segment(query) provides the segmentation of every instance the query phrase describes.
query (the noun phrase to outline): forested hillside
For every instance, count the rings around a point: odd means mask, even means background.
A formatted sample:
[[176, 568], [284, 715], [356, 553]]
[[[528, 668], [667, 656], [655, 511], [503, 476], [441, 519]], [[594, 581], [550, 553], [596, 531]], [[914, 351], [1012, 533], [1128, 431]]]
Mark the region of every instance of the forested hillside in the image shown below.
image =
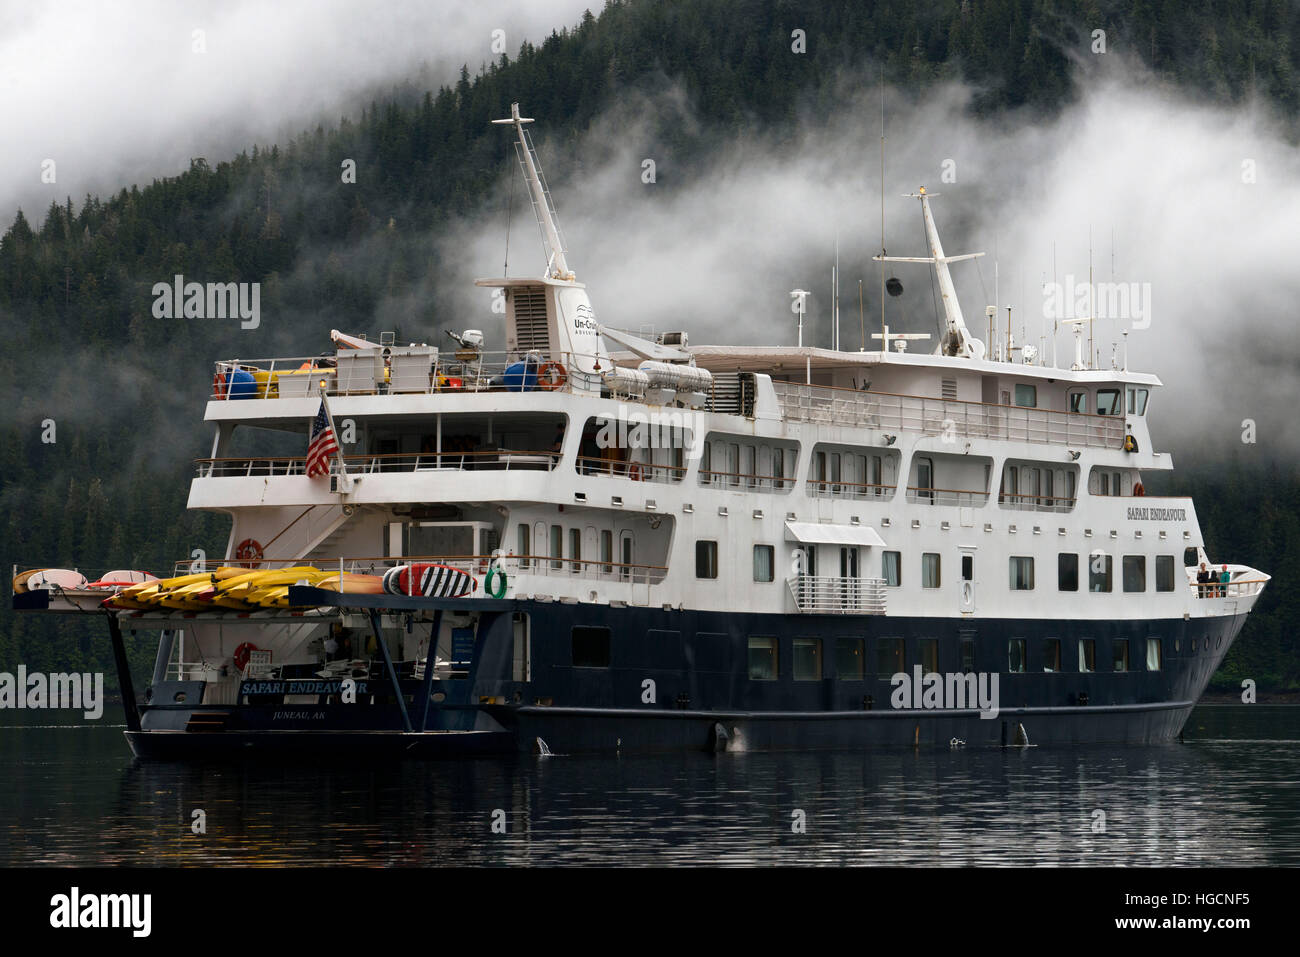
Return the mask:
[[[992, 116], [1059, 110], [1097, 68], [1091, 31], [1104, 29], [1110, 53], [1144, 63], [1163, 81], [1195, 89], [1202, 98], [1234, 103], [1252, 95], [1268, 99], [1294, 124], [1299, 107], [1300, 7], [1285, 0], [1123, 0], [888, 0], [879, 3], [736, 0], [625, 0], [492, 64], [466, 66], [454, 87], [417, 92], [395, 78], [393, 95], [356, 115], [277, 144], [230, 144], [229, 155], [198, 158], [174, 176], [103, 197], [54, 197], [45, 211], [0, 211], [9, 226], [0, 239], [0, 400], [10, 412], [0, 422], [0, 560], [163, 570], [198, 547], [220, 555], [229, 523], [221, 517], [185, 512], [191, 457], [205, 453], [202, 409], [215, 357], [318, 353], [330, 326], [360, 331], [420, 325], [439, 309], [438, 299], [402, 313], [392, 305], [416, 294], [441, 265], [424, 237], [441, 224], [479, 209], [514, 157], [491, 121], [524, 96], [542, 144], [576, 141], [617, 98], [674, 81], [687, 92], [698, 125], [663, 124], [655, 133], [686, 166], [729, 132], [761, 129], [777, 149], [797, 125], [829, 121], [846, 77], [877, 76], [919, 95], [940, 80], [962, 80], [977, 90], [970, 109]], [[1292, 462], [1260, 470], [1232, 465], [1177, 477], [1176, 489], [1196, 493], [1212, 556], [1266, 568], [1277, 577], [1220, 677], [1252, 676], [1269, 688], [1300, 685], [1295, 628], [1300, 479]], [[0, 607], [0, 667], [112, 669], [106, 644], [83, 623], [17, 620], [4, 602]], [[244, 333], [236, 324], [153, 318], [151, 286], [178, 273], [202, 280], [260, 282], [262, 313], [278, 320]], [[341, 183], [340, 159], [356, 160], [357, 182]], [[804, 31], [807, 53], [792, 54], [795, 30]]]

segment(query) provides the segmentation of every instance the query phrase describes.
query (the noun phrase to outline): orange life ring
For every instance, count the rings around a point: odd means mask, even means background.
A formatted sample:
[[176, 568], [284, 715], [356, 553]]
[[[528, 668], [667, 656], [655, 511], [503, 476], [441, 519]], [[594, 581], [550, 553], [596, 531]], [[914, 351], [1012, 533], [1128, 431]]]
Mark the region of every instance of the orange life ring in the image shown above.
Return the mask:
[[546, 391], [553, 391], [563, 386], [567, 380], [567, 372], [562, 364], [558, 362], [547, 362], [540, 367], [537, 374], [538, 387]]
[[219, 399], [223, 399], [227, 398], [225, 391], [225, 375], [219, 372], [214, 374], [213, 385], [213, 398]]
[[236, 548], [235, 553], [236, 563], [244, 567], [254, 568], [259, 567], [263, 558], [263, 549], [258, 541], [251, 539], [244, 539]]
[[643, 475], [641, 463], [637, 462], [633, 462], [629, 466], [628, 473], [629, 478], [634, 481], [643, 481]]
[[244, 642], [235, 649], [233, 656], [233, 661], [239, 671], [243, 672], [247, 666], [251, 656], [251, 652], [259, 650], [256, 645], [250, 642]]
[[1139, 481], [1135, 486], [1133, 491], [1133, 495], [1139, 497], [1144, 496], [1145, 492], [1143, 484]]

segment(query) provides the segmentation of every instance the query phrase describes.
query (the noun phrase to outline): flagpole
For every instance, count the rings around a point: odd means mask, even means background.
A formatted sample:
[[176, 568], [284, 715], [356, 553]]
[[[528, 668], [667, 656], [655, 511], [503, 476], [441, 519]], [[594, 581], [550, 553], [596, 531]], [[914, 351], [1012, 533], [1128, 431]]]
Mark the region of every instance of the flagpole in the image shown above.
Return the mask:
[[321, 380], [319, 391], [328, 426], [334, 436], [337, 447], [336, 451], [341, 479], [339, 487], [340, 492], [348, 492], [351, 488], [351, 478], [347, 472], [342, 447], [342, 440], [335, 426], [331, 411], [328, 404], [325, 380]]

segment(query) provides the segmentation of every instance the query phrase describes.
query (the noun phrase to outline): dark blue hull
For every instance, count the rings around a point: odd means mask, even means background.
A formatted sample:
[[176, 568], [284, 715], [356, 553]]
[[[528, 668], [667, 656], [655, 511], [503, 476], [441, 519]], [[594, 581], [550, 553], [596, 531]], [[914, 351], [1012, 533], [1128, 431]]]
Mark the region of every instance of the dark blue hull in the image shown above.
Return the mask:
[[[556, 753], [684, 750], [788, 750], [949, 747], [955, 739], [970, 747], [1150, 743], [1173, 740], [1243, 624], [1244, 616], [1202, 620], [1086, 621], [988, 620], [737, 614], [520, 601], [482, 614], [465, 678], [433, 681], [427, 707], [421, 680], [399, 679], [411, 730], [407, 733], [391, 685], [380, 684], [371, 703], [286, 705], [262, 701], [255, 706], [143, 708], [142, 731], [129, 734], [133, 750], [144, 756], [187, 757], [219, 753], [312, 755], [363, 752], [382, 757], [443, 757], [533, 750], [539, 737]], [[998, 714], [984, 718], [975, 707], [900, 707], [890, 675], [924, 664], [924, 672], [997, 674]], [[769, 678], [752, 677], [751, 636], [763, 636], [771, 650]], [[1079, 640], [1091, 641], [1093, 670], [1079, 670]], [[517, 615], [528, 617], [527, 655], [519, 655]], [[807, 638], [822, 639], [816, 655], [809, 660]], [[795, 639], [805, 651], [796, 668]], [[222, 716], [204, 724], [205, 711]]]

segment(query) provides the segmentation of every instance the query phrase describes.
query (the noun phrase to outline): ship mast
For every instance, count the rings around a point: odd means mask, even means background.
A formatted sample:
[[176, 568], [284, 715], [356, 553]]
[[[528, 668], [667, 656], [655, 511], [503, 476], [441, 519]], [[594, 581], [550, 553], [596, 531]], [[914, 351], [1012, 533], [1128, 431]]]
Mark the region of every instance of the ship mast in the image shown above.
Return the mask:
[[929, 194], [924, 187], [920, 187], [918, 193], [904, 194], [908, 198], [920, 199], [923, 219], [931, 255], [927, 257], [897, 257], [881, 255], [872, 258], [882, 262], [903, 262], [933, 264], [942, 299], [945, 315], [946, 333], [939, 345], [939, 353], [944, 355], [979, 359], [984, 357], [985, 351], [983, 343], [971, 335], [965, 323], [948, 267], [950, 263], [972, 259], [985, 254], [981, 252], [945, 257], [929, 204], [929, 198], [940, 194]]
[[510, 124], [515, 127], [518, 139], [516, 148], [543, 239], [543, 251], [547, 258], [546, 278], [572, 281], [575, 277], [567, 263], [564, 244], [559, 231], [557, 217], [551, 196], [541, 172], [534, 147], [524, 128], [525, 124], [535, 122], [532, 118], [520, 117], [518, 102], [511, 104], [511, 118], [490, 121], [494, 124]]

